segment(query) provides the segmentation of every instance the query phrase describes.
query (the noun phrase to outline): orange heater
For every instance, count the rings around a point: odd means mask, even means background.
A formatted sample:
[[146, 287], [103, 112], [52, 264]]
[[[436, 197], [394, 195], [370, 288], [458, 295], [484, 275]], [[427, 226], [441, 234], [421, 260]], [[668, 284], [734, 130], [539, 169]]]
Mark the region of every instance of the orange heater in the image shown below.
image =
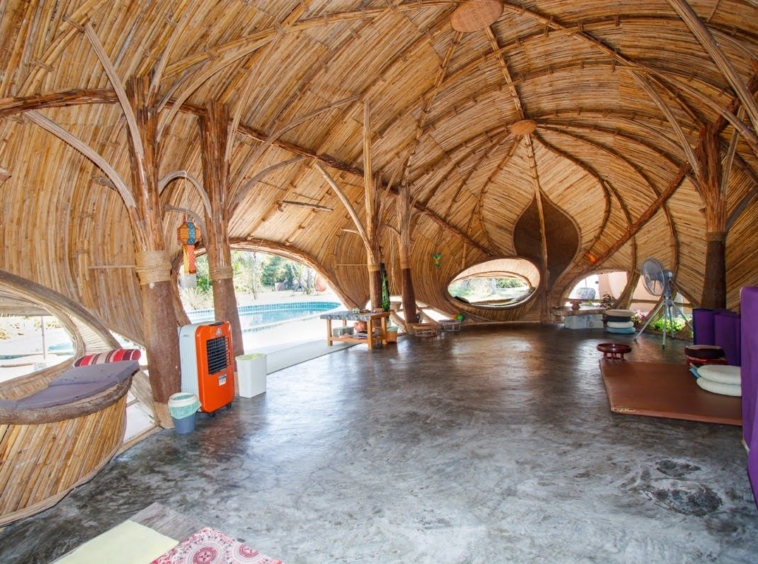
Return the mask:
[[212, 414], [223, 406], [231, 406], [234, 396], [234, 365], [232, 355], [232, 345], [230, 325], [228, 321], [185, 325], [180, 330], [181, 382], [182, 391], [195, 393], [199, 399], [202, 411]]

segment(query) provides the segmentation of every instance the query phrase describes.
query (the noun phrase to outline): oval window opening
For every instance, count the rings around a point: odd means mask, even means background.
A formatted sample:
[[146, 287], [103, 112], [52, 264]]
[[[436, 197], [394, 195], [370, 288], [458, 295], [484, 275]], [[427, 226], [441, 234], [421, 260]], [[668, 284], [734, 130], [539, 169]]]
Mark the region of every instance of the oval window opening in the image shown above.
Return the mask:
[[458, 274], [448, 286], [448, 292], [453, 299], [465, 303], [484, 308], [510, 308], [521, 304], [530, 298], [539, 284], [539, 273], [537, 269], [529, 260], [512, 258], [510, 259], [498, 259], [486, 262], [467, 269]]

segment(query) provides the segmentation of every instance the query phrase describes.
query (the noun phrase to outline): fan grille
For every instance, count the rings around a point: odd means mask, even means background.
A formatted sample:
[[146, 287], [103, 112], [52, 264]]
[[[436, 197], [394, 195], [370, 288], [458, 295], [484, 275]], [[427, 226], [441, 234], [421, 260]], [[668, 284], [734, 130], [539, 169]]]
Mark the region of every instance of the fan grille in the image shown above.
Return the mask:
[[641, 272], [645, 286], [648, 292], [655, 296], [662, 296], [666, 289], [666, 273], [660, 261], [654, 258], [649, 258], [642, 262]]

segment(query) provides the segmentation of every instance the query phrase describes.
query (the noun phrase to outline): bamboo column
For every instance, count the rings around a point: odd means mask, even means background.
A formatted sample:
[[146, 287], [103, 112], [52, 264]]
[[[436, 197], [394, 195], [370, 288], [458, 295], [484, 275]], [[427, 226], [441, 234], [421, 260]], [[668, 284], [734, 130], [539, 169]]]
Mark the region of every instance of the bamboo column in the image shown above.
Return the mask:
[[144, 76], [130, 79], [126, 84], [126, 95], [133, 114], [138, 135], [128, 135], [132, 186], [136, 207], [127, 207], [134, 234], [136, 269], [142, 298], [144, 339], [149, 361], [149, 373], [156, 417], [161, 426], [171, 428], [172, 424], [167, 405], [170, 395], [180, 390], [179, 347], [176, 316], [173, 307], [173, 295], [175, 291], [171, 279], [171, 265], [163, 237], [162, 210], [158, 187], [157, 132], [158, 118], [157, 101], [149, 93], [149, 78]]
[[717, 129], [709, 123], [700, 132], [698, 149], [696, 156], [699, 162], [699, 171], [698, 178], [701, 194], [705, 204], [706, 238], [707, 246], [703, 289], [700, 306], [706, 308], [726, 308], [726, 268], [725, 249], [727, 212], [725, 187], [722, 182], [722, 171], [720, 151], [720, 140]]
[[542, 293], [540, 319], [543, 324], [549, 322], [549, 295], [552, 288], [549, 279], [549, 268], [547, 238], [545, 219], [542, 197], [542, 192], [532, 140], [530, 135], [526, 134], [524, 137], [534, 189], [535, 199], [537, 205], [539, 221], [541, 252], [541, 261], [540, 270]]
[[382, 304], [381, 293], [382, 279], [380, 269], [380, 260], [381, 254], [378, 235], [379, 225], [379, 218], [378, 207], [376, 198], [377, 194], [373, 176], [371, 152], [370, 110], [368, 101], [364, 101], [364, 110], [363, 146], [364, 154], [364, 177], [366, 221], [366, 232], [370, 249], [367, 255], [367, 264], [369, 275], [369, 282], [370, 298], [372, 309], [380, 309]]
[[199, 121], [200, 128], [203, 174], [203, 183], [210, 200], [210, 213], [206, 208], [206, 218], [205, 222], [208, 227], [205, 237], [216, 319], [230, 321], [234, 356], [244, 354], [244, 345], [236, 297], [233, 282], [233, 272], [228, 231], [230, 202], [227, 202], [229, 173], [230, 166], [227, 156], [230, 124], [228, 106], [210, 100], [206, 108], [206, 113]]
[[411, 261], [412, 242], [411, 237], [412, 204], [410, 194], [410, 186], [404, 182], [399, 189], [399, 195], [397, 203], [399, 234], [399, 253], [402, 281], [402, 304], [406, 325], [406, 330], [409, 330], [410, 324], [415, 322], [417, 317], [415, 293], [412, 276]]

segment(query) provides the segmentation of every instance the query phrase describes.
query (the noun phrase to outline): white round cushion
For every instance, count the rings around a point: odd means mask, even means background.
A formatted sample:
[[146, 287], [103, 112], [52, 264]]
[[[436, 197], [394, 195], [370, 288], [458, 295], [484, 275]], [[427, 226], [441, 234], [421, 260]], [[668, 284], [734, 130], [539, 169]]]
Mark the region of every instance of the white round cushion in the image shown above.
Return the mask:
[[620, 328], [610, 327], [606, 327], [605, 331], [609, 333], [618, 334], [633, 334], [636, 332], [635, 331], [634, 327]]
[[710, 392], [723, 395], [741, 397], [741, 386], [739, 385], [726, 384], [712, 381], [702, 377], [696, 380], [697, 384], [703, 389]]
[[741, 385], [741, 372], [740, 367], [727, 365], [704, 365], [697, 369], [698, 374], [700, 377], [713, 382], [731, 385]]
[[608, 321], [607, 324], [608, 327], [621, 329], [628, 328], [633, 328], [635, 324], [631, 321], [622, 322], [614, 321]]
[[609, 309], [605, 311], [606, 316], [619, 317], [627, 317], [632, 318], [635, 314], [635, 312], [631, 310], [619, 309]]

